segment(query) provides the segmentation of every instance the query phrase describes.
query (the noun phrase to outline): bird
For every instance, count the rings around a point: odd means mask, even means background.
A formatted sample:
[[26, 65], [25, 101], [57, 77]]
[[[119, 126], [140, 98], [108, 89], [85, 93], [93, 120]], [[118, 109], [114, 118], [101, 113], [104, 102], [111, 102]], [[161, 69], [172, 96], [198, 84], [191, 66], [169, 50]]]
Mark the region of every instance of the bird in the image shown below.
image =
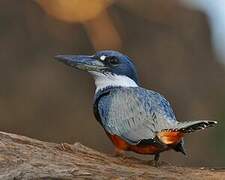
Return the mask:
[[169, 102], [162, 95], [155, 91], [143, 88], [140, 84], [135, 65], [132, 59], [126, 55], [120, 52], [111, 50], [104, 50], [96, 52], [94, 55], [58, 55], [54, 58], [76, 69], [86, 71], [92, 75], [94, 79], [96, 87], [94, 98], [93, 109], [95, 117], [102, 127], [107, 135], [114, 145], [118, 154], [119, 154], [125, 151], [131, 151], [140, 154], [147, 154], [154, 155], [154, 160], [156, 166], [159, 160], [160, 154], [165, 151], [172, 150], [186, 154], [184, 147], [184, 136], [195, 131], [204, 129], [209, 127], [213, 127], [218, 121], [208, 120], [187, 121], [181, 122], [176, 119], [175, 114]]

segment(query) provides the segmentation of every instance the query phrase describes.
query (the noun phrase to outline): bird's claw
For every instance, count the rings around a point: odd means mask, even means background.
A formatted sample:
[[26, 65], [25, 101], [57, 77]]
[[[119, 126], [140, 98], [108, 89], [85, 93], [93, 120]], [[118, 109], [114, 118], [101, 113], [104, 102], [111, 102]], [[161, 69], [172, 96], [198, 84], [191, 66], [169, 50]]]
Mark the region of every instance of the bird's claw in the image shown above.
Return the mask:
[[125, 153], [124, 151], [117, 148], [116, 148], [113, 155], [115, 157], [120, 157], [124, 159], [126, 158]]

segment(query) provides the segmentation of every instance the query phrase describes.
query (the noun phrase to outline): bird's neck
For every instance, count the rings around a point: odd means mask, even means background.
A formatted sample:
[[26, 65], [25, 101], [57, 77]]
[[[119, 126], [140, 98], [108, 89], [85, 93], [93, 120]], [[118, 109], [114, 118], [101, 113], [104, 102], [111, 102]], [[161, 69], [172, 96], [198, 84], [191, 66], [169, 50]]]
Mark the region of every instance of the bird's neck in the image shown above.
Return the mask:
[[135, 81], [128, 77], [123, 75], [109, 74], [111, 73], [105, 74], [104, 74], [96, 72], [89, 72], [94, 76], [96, 88], [96, 93], [100, 90], [102, 90], [108, 87], [138, 87], [137, 83]]

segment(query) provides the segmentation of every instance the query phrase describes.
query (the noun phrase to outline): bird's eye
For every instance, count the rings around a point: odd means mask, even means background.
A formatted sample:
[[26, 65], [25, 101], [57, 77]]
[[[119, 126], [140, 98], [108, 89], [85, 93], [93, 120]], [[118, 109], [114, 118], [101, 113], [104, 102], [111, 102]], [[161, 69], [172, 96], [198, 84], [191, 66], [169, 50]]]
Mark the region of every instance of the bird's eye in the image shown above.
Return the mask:
[[115, 57], [110, 57], [108, 58], [107, 59], [108, 63], [113, 64], [111, 65], [115, 65], [119, 64], [119, 60]]

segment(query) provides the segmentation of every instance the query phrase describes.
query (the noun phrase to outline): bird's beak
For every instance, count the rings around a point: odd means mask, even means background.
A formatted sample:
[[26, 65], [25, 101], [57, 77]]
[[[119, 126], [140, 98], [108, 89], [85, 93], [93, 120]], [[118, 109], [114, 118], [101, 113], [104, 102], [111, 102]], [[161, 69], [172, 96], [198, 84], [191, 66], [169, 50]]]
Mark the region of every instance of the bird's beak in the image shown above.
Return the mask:
[[54, 58], [72, 67], [74, 67], [81, 70], [88, 71], [95, 71], [99, 72], [105, 69], [107, 69], [106, 68], [102, 62], [92, 56], [82, 55], [58, 55]]

